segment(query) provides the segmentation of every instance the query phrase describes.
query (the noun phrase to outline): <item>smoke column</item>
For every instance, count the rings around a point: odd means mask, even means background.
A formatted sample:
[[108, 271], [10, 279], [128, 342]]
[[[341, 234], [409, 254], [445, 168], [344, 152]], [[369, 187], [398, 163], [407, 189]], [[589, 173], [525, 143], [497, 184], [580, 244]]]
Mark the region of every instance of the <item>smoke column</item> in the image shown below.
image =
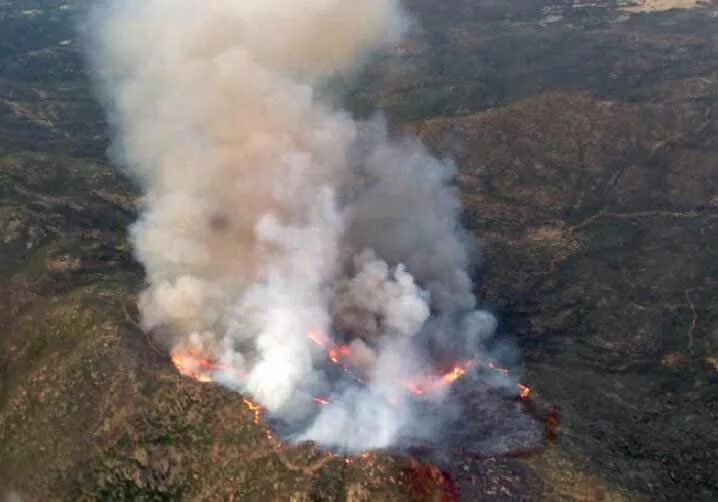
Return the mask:
[[[383, 120], [355, 121], [346, 111], [333, 107], [320, 91], [334, 74], [355, 69], [373, 50], [397, 42], [408, 24], [396, 0], [123, 0], [96, 7], [92, 15], [92, 60], [115, 137], [112, 154], [144, 188], [140, 218], [130, 230], [136, 255], [145, 267], [148, 285], [139, 302], [144, 329], [169, 334], [171, 352], [191, 351], [218, 363], [212, 379], [257, 400], [283, 425], [284, 436], [294, 441], [313, 440], [325, 446], [358, 451], [434, 439], [443, 420], [459, 411], [444, 387], [418, 398], [406, 382], [436, 378], [450, 361], [490, 362], [485, 343], [495, 332], [494, 317], [477, 309], [470, 278], [472, 240], [458, 223], [460, 204], [452, 182], [455, 166], [432, 157], [416, 138], [389, 139]], [[327, 347], [344, 346], [348, 374], [327, 363]], [[329, 404], [317, 407], [316, 396], [324, 396]]]

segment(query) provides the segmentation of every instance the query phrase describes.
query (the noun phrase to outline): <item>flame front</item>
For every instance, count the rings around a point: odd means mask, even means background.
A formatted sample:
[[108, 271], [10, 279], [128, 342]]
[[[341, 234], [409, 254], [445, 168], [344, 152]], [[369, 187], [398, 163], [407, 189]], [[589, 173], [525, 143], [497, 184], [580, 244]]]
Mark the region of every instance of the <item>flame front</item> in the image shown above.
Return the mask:
[[[199, 382], [210, 383], [214, 381], [213, 374], [225, 369], [221, 363], [190, 348], [191, 349], [178, 349], [172, 352], [171, 360], [180, 374]], [[420, 397], [435, 393], [452, 385], [464, 377], [475, 365], [474, 360], [456, 364], [445, 372], [437, 375], [420, 377], [403, 382], [402, 386], [414, 395]], [[325, 351], [329, 360], [338, 366], [360, 383], [365, 383], [362, 379], [353, 374], [349, 363], [353, 354], [349, 346], [334, 344], [324, 335], [318, 331], [312, 331], [307, 334], [307, 338]], [[261, 416], [263, 409], [260, 405], [247, 399], [243, 399], [253, 414], [255, 424], [261, 425]], [[517, 389], [519, 398], [525, 400], [530, 397], [531, 389], [526, 385], [519, 383]], [[313, 400], [317, 406], [323, 407], [331, 404], [331, 400], [326, 397], [315, 396]], [[492, 363], [488, 363], [487, 368], [505, 375], [509, 375], [509, 370], [497, 366]]]
[[172, 361], [178, 372], [184, 376], [188, 377], [200, 382], [207, 383], [213, 382], [212, 374], [223, 369], [222, 365], [216, 361], [202, 356], [194, 349], [178, 350], [174, 351], [171, 357]]
[[344, 360], [350, 359], [351, 355], [351, 349], [347, 346], [343, 346], [339, 345], [330, 349], [328, 353], [329, 358], [332, 362], [336, 364], [342, 364]]
[[336, 365], [340, 367], [350, 376], [359, 383], [365, 384], [364, 379], [353, 373], [349, 363], [352, 356], [352, 351], [350, 347], [345, 345], [334, 344], [324, 335], [318, 331], [310, 331], [307, 335], [308, 339], [317, 346], [323, 349], [326, 353], [329, 360]]
[[473, 366], [473, 361], [469, 361], [465, 363], [456, 365], [445, 373], [438, 376], [425, 377], [406, 382], [405, 386], [409, 391], [418, 396], [422, 396], [429, 393], [433, 393], [453, 384], [460, 379], [464, 377]]
[[[436, 392], [453, 384], [464, 377], [475, 365], [474, 360], [452, 366], [447, 372], [438, 375], [418, 378], [404, 382], [403, 387], [416, 396], [422, 396]], [[351, 348], [346, 345], [333, 344], [329, 338], [319, 331], [311, 331], [306, 335], [310, 341], [325, 351], [329, 360], [339, 366], [360, 383], [366, 383], [354, 374], [350, 365], [352, 354]], [[519, 383], [517, 387], [518, 397], [523, 400], [528, 399], [532, 390], [526, 385]], [[492, 363], [488, 363], [485, 367], [505, 375], [509, 375], [509, 369], [499, 367]], [[330, 404], [328, 400], [315, 398], [316, 403], [322, 405]]]

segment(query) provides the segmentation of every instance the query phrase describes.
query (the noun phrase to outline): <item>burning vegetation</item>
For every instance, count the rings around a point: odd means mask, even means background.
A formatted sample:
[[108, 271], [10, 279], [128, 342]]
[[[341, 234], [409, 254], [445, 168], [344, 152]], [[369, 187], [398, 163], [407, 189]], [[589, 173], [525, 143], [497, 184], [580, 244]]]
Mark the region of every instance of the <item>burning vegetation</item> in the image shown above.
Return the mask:
[[[369, 52], [399, 43], [409, 23], [398, 0], [333, 0], [306, 3], [214, 1], [211, 9], [193, 0], [130, 0], [98, 6], [94, 12], [95, 61], [112, 123], [116, 125], [115, 150], [145, 191], [142, 215], [129, 231], [136, 255], [145, 268], [148, 286], [139, 299], [142, 328], [149, 332], [160, 328], [171, 334], [172, 360], [180, 374], [201, 382], [216, 382], [251, 398], [258, 418], [262, 411], [287, 427], [280, 435], [295, 442], [312, 441], [331, 449], [341, 448], [353, 452], [439, 442], [461, 406], [451, 388], [473, 374], [477, 393], [528, 397], [529, 389], [518, 385], [508, 370], [491, 365], [496, 319], [480, 306], [470, 274], [477, 259], [474, 239], [461, 223], [461, 203], [455, 184], [457, 168], [451, 161], [436, 158], [417, 138], [392, 136], [384, 119], [357, 120], [324, 92], [339, 73], [352, 74]], [[277, 36], [267, 44], [266, 26]], [[317, 42], [319, 32], [335, 39]], [[342, 26], [343, 30], [326, 32], [325, 26]]]
[[[403, 382], [401, 387], [416, 399], [422, 399], [437, 393], [450, 389], [452, 385], [464, 378], [474, 369], [478, 369], [478, 365], [473, 360], [452, 365], [445, 371], [434, 375], [417, 377]], [[184, 350], [175, 350], [171, 357], [172, 362], [181, 375], [202, 383], [211, 383], [215, 381], [213, 376], [226, 370], [225, 366], [218, 361], [191, 348]], [[359, 377], [355, 376], [356, 368], [351, 367], [352, 351], [350, 346], [333, 344], [326, 336], [317, 331], [310, 331], [306, 336], [315, 345], [322, 348], [325, 352], [327, 361], [339, 368], [354, 380], [360, 383], [366, 383]], [[263, 426], [262, 416], [264, 409], [260, 404], [247, 398], [243, 398], [244, 402], [253, 414], [255, 425]], [[517, 399], [528, 400], [531, 394], [531, 388], [524, 384], [518, 382], [516, 392]], [[320, 408], [332, 404], [331, 396], [313, 396], [313, 402]], [[487, 363], [483, 369], [503, 375], [509, 375], [509, 370], [499, 367], [492, 363]], [[271, 431], [267, 430], [267, 434], [270, 439], [275, 439]]]

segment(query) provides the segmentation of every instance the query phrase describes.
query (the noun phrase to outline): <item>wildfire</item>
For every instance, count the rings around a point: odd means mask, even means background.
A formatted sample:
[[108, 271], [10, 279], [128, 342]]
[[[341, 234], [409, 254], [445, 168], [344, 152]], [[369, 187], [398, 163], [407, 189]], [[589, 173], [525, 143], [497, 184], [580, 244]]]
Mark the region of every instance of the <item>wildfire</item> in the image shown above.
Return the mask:
[[277, 442], [275, 437], [269, 427], [262, 423], [262, 415], [264, 408], [260, 405], [246, 398], [242, 398], [244, 403], [253, 415], [253, 423], [262, 429], [267, 439], [271, 442]]
[[[406, 387], [409, 391], [418, 396], [423, 396], [437, 391], [453, 384], [465, 376], [474, 365], [473, 360], [468, 362], [454, 366], [448, 371], [440, 376], [428, 377], [407, 382]], [[519, 383], [517, 387], [519, 398], [523, 400], [528, 399], [531, 393], [531, 389], [526, 385]], [[490, 362], [487, 366], [492, 370], [499, 372], [505, 375], [510, 374], [508, 369], [498, 367]]]
[[527, 386], [523, 384], [519, 383], [518, 385], [519, 393], [519, 397], [523, 400], [528, 399], [531, 393], [531, 389]]
[[428, 393], [433, 393], [454, 383], [466, 375], [466, 374], [473, 366], [473, 361], [468, 361], [467, 363], [456, 365], [447, 372], [439, 376], [427, 377], [406, 382], [405, 387], [414, 394], [420, 396], [424, 395]]
[[310, 341], [325, 351], [329, 360], [336, 365], [340, 367], [350, 376], [358, 382], [363, 384], [366, 383], [362, 378], [353, 373], [348, 361], [352, 355], [352, 351], [350, 347], [345, 345], [334, 344], [324, 335], [320, 332], [316, 331], [311, 331], [306, 335]]
[[342, 364], [343, 360], [348, 359], [351, 355], [351, 349], [347, 346], [343, 346], [339, 345], [330, 349], [328, 353], [329, 358], [333, 363], [338, 364]]
[[194, 349], [174, 351], [171, 357], [173, 364], [182, 375], [204, 383], [209, 383], [213, 381], [212, 374], [223, 369], [222, 365], [216, 361], [202, 356]]
[[246, 398], [242, 399], [248, 408], [254, 415], [254, 420], [255, 424], [260, 425], [261, 423], [261, 415], [263, 408], [258, 404]]
[[507, 375], [508, 373], [509, 375], [509, 370], [504, 368], [501, 368], [492, 363], [489, 363], [488, 366], [491, 369], [502, 373]]
[[[180, 374], [200, 382], [209, 383], [213, 382], [213, 374], [226, 368], [217, 361], [201, 354], [196, 350], [190, 348], [175, 350], [170, 358]], [[403, 382], [403, 387], [413, 394], [420, 397], [434, 393], [453, 384], [464, 377], [475, 366], [474, 360], [454, 365], [445, 372], [434, 376], [425, 376]], [[353, 374], [349, 365], [352, 354], [350, 346], [334, 344], [319, 331], [312, 331], [307, 334], [307, 338], [313, 343], [326, 351], [328, 359], [333, 363], [339, 366], [348, 374], [361, 383], [365, 383], [362, 379]], [[262, 424], [261, 417], [263, 408], [258, 404], [247, 399], [243, 400], [254, 416], [254, 422], [258, 425]], [[518, 383], [518, 397], [523, 400], [529, 399], [532, 391], [528, 386]], [[485, 367], [508, 376], [510, 370], [496, 366], [492, 363], [488, 363]], [[318, 396], [312, 399], [319, 406], [327, 406], [332, 402], [327, 398]]]
[[[474, 365], [474, 361], [469, 361], [464, 363], [456, 364], [443, 374], [413, 379], [404, 383], [404, 387], [416, 396], [422, 396], [433, 393], [453, 384], [465, 376]], [[312, 330], [307, 334], [307, 338], [313, 343], [325, 351], [329, 360], [338, 366], [360, 383], [366, 383], [362, 379], [354, 374], [349, 364], [352, 354], [351, 348], [345, 345], [333, 344], [329, 338], [319, 331]], [[532, 390], [526, 385], [518, 384], [518, 397], [523, 400], [528, 399]], [[509, 375], [509, 369], [498, 367], [493, 363], [489, 363], [485, 366], [504, 375]], [[315, 402], [320, 405], [328, 404], [325, 399], [315, 398]]]
[[311, 341], [318, 346], [326, 349], [329, 345], [329, 341], [321, 332], [312, 330], [307, 334], [307, 338]]
[[[528, 399], [532, 391], [529, 387], [519, 382], [517, 386], [518, 391], [518, 395], [521, 400], [525, 400]], [[497, 371], [505, 375], [509, 375], [509, 369], [501, 368], [492, 363], [489, 363], [488, 366], [491, 370]]]

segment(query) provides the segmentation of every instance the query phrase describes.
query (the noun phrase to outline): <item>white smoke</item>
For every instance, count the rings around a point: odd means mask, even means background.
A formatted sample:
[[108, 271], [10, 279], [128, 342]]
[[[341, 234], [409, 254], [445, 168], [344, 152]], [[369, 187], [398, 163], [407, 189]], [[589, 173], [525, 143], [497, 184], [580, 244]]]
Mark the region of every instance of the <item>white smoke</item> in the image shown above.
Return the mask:
[[[136, 254], [146, 268], [148, 287], [139, 300], [145, 329], [171, 331], [173, 351], [191, 349], [222, 364], [214, 379], [253, 397], [286, 424], [291, 437], [355, 451], [390, 446], [406, 438], [430, 438], [442, 413], [425, 411], [445, 399], [445, 389], [419, 400], [406, 389], [407, 380], [437, 375], [446, 359], [488, 361], [483, 343], [494, 334], [495, 322], [490, 314], [477, 310], [470, 275], [472, 241], [459, 224], [459, 198], [452, 184], [455, 167], [432, 157], [416, 139], [391, 140], [381, 119], [358, 123], [345, 111], [332, 108], [319, 91], [334, 74], [354, 69], [372, 50], [398, 41], [408, 22], [395, 0], [125, 0], [96, 7], [92, 16], [92, 56], [115, 135], [114, 153], [145, 189], [141, 218], [130, 230]], [[309, 339], [314, 332], [328, 344], [346, 344], [352, 349], [347, 361], [355, 375], [337, 377], [323, 347]], [[318, 408], [313, 398], [327, 395], [331, 404]]]

